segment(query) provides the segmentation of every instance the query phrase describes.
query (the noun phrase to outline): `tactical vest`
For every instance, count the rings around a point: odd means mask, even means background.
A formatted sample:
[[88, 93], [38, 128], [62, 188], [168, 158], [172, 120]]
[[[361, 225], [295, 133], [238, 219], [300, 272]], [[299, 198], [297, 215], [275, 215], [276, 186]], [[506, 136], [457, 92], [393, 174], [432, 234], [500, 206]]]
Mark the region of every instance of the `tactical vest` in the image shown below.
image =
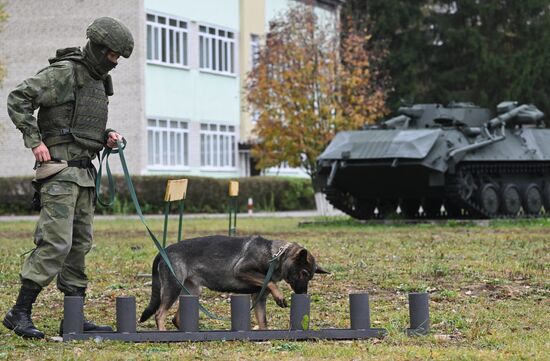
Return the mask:
[[68, 102], [50, 107], [40, 107], [38, 114], [38, 123], [44, 142], [48, 147], [60, 144], [73, 142], [93, 152], [99, 152], [104, 146], [104, 136], [108, 115], [108, 99], [103, 81], [94, 79], [83, 65], [72, 61], [73, 69], [73, 74], [75, 78], [75, 101]]

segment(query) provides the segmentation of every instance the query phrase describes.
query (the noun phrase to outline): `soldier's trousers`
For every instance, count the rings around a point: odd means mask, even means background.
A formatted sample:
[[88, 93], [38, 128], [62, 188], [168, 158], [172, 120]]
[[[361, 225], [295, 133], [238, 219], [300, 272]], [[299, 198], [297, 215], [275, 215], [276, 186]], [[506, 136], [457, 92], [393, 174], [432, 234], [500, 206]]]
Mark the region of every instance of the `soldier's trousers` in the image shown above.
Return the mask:
[[36, 227], [34, 240], [36, 248], [25, 261], [20, 275], [22, 280], [26, 279], [31, 280], [45, 288], [57, 275], [57, 286], [63, 293], [72, 293], [76, 288], [87, 287], [87, 277], [85, 273], [85, 257], [91, 248], [93, 235], [92, 230], [95, 191], [93, 187], [81, 187], [72, 182], [52, 180], [41, 185], [40, 193], [41, 199], [41, 208], [40, 217]]

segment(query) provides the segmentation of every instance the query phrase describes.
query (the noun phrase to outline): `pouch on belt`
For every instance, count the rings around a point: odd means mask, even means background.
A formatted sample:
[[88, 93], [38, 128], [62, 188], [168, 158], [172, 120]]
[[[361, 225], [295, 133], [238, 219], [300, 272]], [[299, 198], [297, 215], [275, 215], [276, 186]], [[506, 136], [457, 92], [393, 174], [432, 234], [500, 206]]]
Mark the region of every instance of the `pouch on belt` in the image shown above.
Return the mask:
[[42, 162], [37, 165], [36, 170], [35, 176], [35, 180], [39, 181], [52, 176], [60, 172], [69, 166], [67, 161], [63, 160], [56, 160], [54, 161]]
[[41, 211], [40, 189], [41, 181], [53, 176], [57, 174], [69, 166], [68, 162], [64, 160], [53, 159], [52, 161], [36, 163], [35, 168], [35, 177], [32, 182], [33, 187], [35, 190], [31, 204], [31, 210], [37, 211]]

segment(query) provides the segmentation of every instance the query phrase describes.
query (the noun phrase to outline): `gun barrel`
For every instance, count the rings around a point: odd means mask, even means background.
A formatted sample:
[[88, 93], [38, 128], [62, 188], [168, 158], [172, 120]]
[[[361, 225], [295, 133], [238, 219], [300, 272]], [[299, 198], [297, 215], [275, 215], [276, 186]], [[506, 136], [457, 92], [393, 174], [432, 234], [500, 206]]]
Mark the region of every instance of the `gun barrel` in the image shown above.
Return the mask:
[[388, 127], [397, 126], [401, 125], [406, 124], [411, 120], [411, 117], [402, 114], [402, 115], [397, 116], [386, 121], [383, 123]]
[[519, 123], [524, 124], [533, 124], [544, 117], [544, 113], [542, 113], [539, 109], [532, 105], [525, 104], [515, 108], [496, 117], [488, 121], [487, 125], [490, 129], [506, 124], [509, 120], [517, 117]]

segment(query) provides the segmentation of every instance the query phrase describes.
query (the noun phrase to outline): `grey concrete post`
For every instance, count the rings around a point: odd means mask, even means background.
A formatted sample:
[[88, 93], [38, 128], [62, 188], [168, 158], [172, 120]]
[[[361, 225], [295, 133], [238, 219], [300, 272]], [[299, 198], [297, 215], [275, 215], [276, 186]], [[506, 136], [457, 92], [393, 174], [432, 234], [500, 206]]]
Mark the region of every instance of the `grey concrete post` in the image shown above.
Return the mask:
[[350, 307], [350, 311], [351, 329], [369, 329], [371, 326], [370, 318], [369, 299], [369, 295], [366, 293], [359, 293], [355, 294], [350, 294], [349, 297]]
[[84, 319], [83, 310], [83, 305], [84, 301], [82, 296], [64, 296], [64, 307], [63, 330], [63, 334], [78, 334], [83, 333], [83, 323]]
[[410, 329], [408, 329], [409, 335], [416, 334], [425, 335], [429, 333], [430, 329], [429, 306], [429, 294], [424, 292], [420, 293], [409, 293], [409, 303], [410, 325]]
[[197, 332], [199, 329], [199, 301], [198, 296], [192, 295], [181, 295], [179, 299], [179, 330], [183, 332]]
[[[310, 296], [307, 294], [294, 294], [294, 292], [291, 296], [290, 324], [290, 330], [309, 330], [310, 301]], [[305, 315], [307, 317], [307, 321], [305, 325], [302, 324]], [[302, 326], [306, 326], [305, 328]]]
[[250, 310], [251, 304], [250, 299], [250, 295], [231, 295], [231, 331], [250, 331]]
[[135, 297], [116, 297], [116, 317], [117, 333], [136, 333], [136, 304]]

